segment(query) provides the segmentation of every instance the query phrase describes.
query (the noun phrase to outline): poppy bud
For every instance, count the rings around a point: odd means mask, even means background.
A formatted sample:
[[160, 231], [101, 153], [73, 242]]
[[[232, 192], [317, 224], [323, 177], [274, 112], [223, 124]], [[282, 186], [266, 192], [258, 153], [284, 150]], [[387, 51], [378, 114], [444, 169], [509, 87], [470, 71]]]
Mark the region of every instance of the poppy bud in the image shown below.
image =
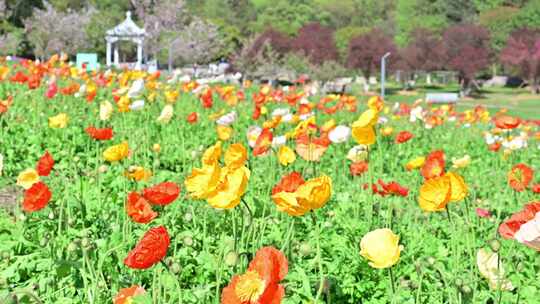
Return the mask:
[[81, 246], [86, 249], [87, 248], [91, 245], [91, 240], [89, 238], [85, 237], [81, 240]]
[[239, 258], [237, 253], [233, 251], [232, 251], [228, 253], [225, 258], [225, 264], [228, 266], [232, 267], [237, 265], [238, 261]]
[[67, 222], [69, 226], [73, 226], [75, 224], [75, 220], [73, 218], [69, 218]]
[[24, 222], [26, 220], [26, 216], [25, 215], [21, 213], [19, 217], [20, 220]]
[[69, 252], [75, 252], [78, 248], [77, 244], [74, 243], [76, 242], [70, 242], [67, 248], [68, 253]]
[[191, 247], [193, 244], [193, 240], [190, 236], [186, 236], [185, 238], [184, 236], [183, 242], [185, 246]]
[[470, 286], [466, 285], [464, 286], [462, 286], [461, 291], [464, 294], [468, 294], [472, 293], [472, 290]]
[[41, 247], [45, 247], [47, 245], [48, 241], [48, 239], [46, 238], [44, 238], [40, 240], [40, 245]]
[[0, 286], [6, 286], [8, 283], [6, 278], [2, 277], [0, 279]]
[[302, 243], [299, 249], [300, 255], [305, 256], [311, 254], [312, 249], [310, 245], [307, 243]]
[[494, 239], [489, 242], [489, 245], [493, 252], [498, 252], [500, 250], [501, 244], [498, 240]]
[[455, 284], [458, 288], [463, 286], [463, 280], [461, 278], [457, 278], [455, 281]]
[[431, 257], [429, 257], [428, 256], [427, 261], [430, 266], [433, 266], [434, 265], [436, 261], [435, 258]]
[[184, 215], [184, 219], [186, 222], [190, 222], [191, 221], [193, 217], [191, 213], [187, 212], [189, 213], [187, 213]]
[[159, 153], [161, 150], [161, 148], [160, 144], [156, 143], [155, 143], [152, 148], [152, 149], [155, 153]]
[[170, 268], [170, 270], [173, 274], [177, 275], [176, 274], [180, 273], [182, 269], [180, 265], [177, 263], [173, 263]]
[[105, 173], [108, 169], [109, 168], [105, 165], [101, 165], [98, 169], [99, 173]]
[[54, 212], [51, 211], [48, 216], [49, 219], [52, 220], [55, 218]]

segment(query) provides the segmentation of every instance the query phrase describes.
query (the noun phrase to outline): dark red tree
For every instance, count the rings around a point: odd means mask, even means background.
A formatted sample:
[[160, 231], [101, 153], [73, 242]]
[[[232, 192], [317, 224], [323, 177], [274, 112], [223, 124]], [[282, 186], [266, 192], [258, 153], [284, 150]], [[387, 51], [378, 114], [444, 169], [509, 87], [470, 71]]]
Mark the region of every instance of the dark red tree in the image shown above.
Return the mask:
[[273, 51], [280, 55], [283, 55], [291, 50], [292, 46], [293, 39], [285, 34], [271, 28], [269, 28], [258, 36], [254, 42], [249, 53], [249, 55], [253, 56], [259, 53], [267, 43], [271, 47]]
[[334, 32], [332, 29], [315, 22], [307, 24], [300, 28], [297, 36], [293, 43], [293, 51], [302, 52], [309, 58], [312, 63], [317, 64], [321, 64], [326, 61], [337, 60], [339, 55], [334, 38]]
[[470, 92], [470, 86], [477, 72], [487, 67], [490, 63], [490, 39], [489, 32], [483, 27], [470, 24], [462, 24], [452, 26], [445, 30], [443, 37], [443, 42], [446, 60], [448, 69], [457, 71], [463, 94], [467, 96]]
[[533, 93], [539, 93], [540, 71], [540, 29], [521, 28], [512, 32], [507, 41], [506, 45], [502, 50], [500, 56], [501, 62], [507, 66], [517, 71], [521, 76], [529, 81], [529, 85]]
[[441, 39], [431, 30], [423, 28], [419, 28], [413, 31], [411, 42], [402, 50], [401, 55], [405, 63], [410, 70], [420, 70], [428, 72], [434, 71], [443, 67], [444, 59], [445, 54]]
[[[384, 56], [388, 51], [397, 56], [397, 49], [392, 38], [379, 29], [372, 29], [371, 31], [355, 37], [350, 40], [348, 54], [347, 65], [352, 68], [356, 68], [360, 69], [365, 77], [368, 78], [379, 69], [381, 57]], [[390, 66], [392, 66], [392, 60], [389, 60]]]

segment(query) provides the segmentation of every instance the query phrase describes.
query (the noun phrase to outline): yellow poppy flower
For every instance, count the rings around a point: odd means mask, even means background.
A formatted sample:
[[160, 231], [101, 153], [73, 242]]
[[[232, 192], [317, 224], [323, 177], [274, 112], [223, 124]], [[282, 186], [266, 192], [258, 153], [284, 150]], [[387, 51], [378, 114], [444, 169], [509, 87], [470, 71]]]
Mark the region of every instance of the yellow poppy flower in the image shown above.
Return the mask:
[[278, 152], [278, 158], [281, 165], [286, 166], [293, 163], [296, 159], [296, 156], [294, 150], [286, 146], [281, 146]]
[[204, 164], [202, 168], [193, 168], [192, 172], [190, 176], [186, 178], [184, 182], [186, 189], [191, 197], [195, 199], [205, 199], [214, 193], [220, 181], [221, 169], [217, 161], [213, 163]]
[[306, 204], [311, 210], [321, 208], [327, 203], [331, 196], [332, 190], [332, 180], [327, 176], [322, 176], [317, 178], [311, 179], [307, 181], [299, 187], [296, 191], [297, 198], [300, 202], [300, 204]]
[[165, 94], [166, 101], [169, 103], [173, 103], [176, 102], [177, 97], [179, 96], [179, 92], [177, 91], [167, 91], [163, 94]]
[[233, 170], [225, 169], [226, 172], [221, 179], [219, 184], [215, 190], [207, 199], [207, 201], [212, 207], [220, 209], [230, 209], [236, 207], [240, 202], [241, 197], [246, 191], [250, 173], [249, 169], [243, 166]]
[[112, 162], [119, 161], [125, 158], [129, 155], [129, 149], [128, 142], [125, 141], [120, 144], [112, 146], [108, 148], [103, 152], [103, 156], [106, 161]]
[[393, 132], [393, 128], [391, 127], [386, 127], [382, 129], [381, 130], [381, 135], [386, 136], [386, 137], [391, 136]]
[[383, 229], [377, 229], [366, 234], [362, 239], [360, 243], [361, 250], [360, 254], [369, 261], [371, 267], [379, 269], [388, 268], [398, 263], [403, 247], [399, 245], [399, 236], [395, 235], [390, 229], [385, 228]]
[[378, 113], [377, 111], [372, 109], [368, 109], [360, 115], [360, 117], [352, 124], [352, 128], [364, 128], [370, 126], [374, 126], [378, 121]]
[[370, 98], [367, 103], [369, 108], [378, 112], [382, 110], [384, 106], [384, 100], [379, 96], [374, 96]]
[[49, 117], [48, 122], [50, 128], [65, 128], [67, 125], [69, 121], [69, 119], [68, 115], [64, 113], [61, 113], [55, 116]]
[[232, 169], [235, 169], [240, 167], [244, 165], [244, 164], [247, 159], [247, 149], [240, 143], [236, 143], [231, 145], [230, 145], [228, 149], [226, 151], [224, 157], [224, 161], [226, 166]]
[[447, 172], [449, 173], [444, 174], [450, 178], [451, 186], [451, 193], [450, 202], [455, 202], [459, 201], [463, 199], [467, 196], [468, 192], [468, 188], [463, 178], [458, 174], [454, 172]]
[[424, 165], [425, 161], [425, 157], [423, 156], [419, 156], [421, 157], [417, 157], [411, 160], [405, 165], [406, 169], [410, 171], [416, 169], [420, 168]]
[[125, 171], [125, 176], [135, 181], [139, 181], [143, 180], [144, 181], [148, 181], [152, 175], [151, 171], [140, 166], [130, 166], [126, 172]]
[[445, 176], [433, 178], [425, 181], [420, 190], [420, 194], [418, 198], [420, 207], [426, 211], [442, 211], [446, 209], [446, 205], [450, 200], [452, 192], [451, 185], [451, 178], [445, 175]]
[[234, 130], [230, 127], [221, 125], [217, 125], [216, 127], [216, 131], [218, 136], [218, 139], [222, 141], [226, 141], [230, 139], [232, 135], [233, 131]]
[[28, 189], [32, 187], [35, 183], [39, 182], [39, 176], [36, 170], [32, 168], [30, 168], [20, 172], [20, 173], [17, 178], [17, 184], [25, 189]]
[[213, 164], [218, 163], [221, 156], [222, 150], [222, 145], [221, 141], [218, 141], [217, 143], [207, 149], [204, 153], [202, 157], [202, 161], [203, 165], [209, 165]]
[[365, 145], [371, 145], [375, 143], [376, 141], [376, 136], [375, 131], [373, 127], [369, 125], [365, 127], [354, 127], [354, 124], [352, 130], [351, 134], [352, 136], [358, 144]]
[[468, 166], [471, 162], [471, 159], [469, 155], [466, 155], [462, 157], [457, 159], [456, 158], [452, 158], [453, 168], [464, 168]]
[[324, 132], [329, 132], [336, 127], [336, 121], [333, 119], [331, 119], [327, 121], [321, 126], [321, 131]]

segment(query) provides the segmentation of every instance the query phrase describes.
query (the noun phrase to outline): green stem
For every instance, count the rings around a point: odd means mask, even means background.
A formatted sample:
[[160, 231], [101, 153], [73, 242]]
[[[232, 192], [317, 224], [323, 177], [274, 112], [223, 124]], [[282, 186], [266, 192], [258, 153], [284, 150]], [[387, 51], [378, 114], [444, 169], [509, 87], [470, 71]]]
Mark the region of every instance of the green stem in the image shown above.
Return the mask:
[[316, 258], [318, 266], [319, 274], [319, 287], [316, 295], [315, 302], [316, 304], [322, 294], [322, 293], [324, 285], [324, 278], [323, 267], [321, 258], [320, 241], [320, 228], [318, 223], [317, 222], [314, 211], [311, 214], [313, 222], [316, 228], [316, 237], [317, 249]]
[[390, 280], [392, 294], [390, 298], [392, 299], [394, 297], [395, 293], [395, 280], [392, 268], [388, 268], [388, 269]]

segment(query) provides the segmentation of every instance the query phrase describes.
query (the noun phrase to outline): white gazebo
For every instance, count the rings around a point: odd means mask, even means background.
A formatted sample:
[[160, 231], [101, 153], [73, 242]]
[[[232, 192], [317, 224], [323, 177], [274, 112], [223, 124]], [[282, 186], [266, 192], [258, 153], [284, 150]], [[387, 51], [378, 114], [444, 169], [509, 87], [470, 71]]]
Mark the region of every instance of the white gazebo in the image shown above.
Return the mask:
[[136, 68], [141, 69], [143, 58], [143, 45], [146, 34], [146, 31], [135, 24], [131, 18], [131, 12], [127, 11], [126, 14], [126, 19], [114, 28], [107, 31], [106, 36], [107, 47], [106, 50], [106, 63], [107, 67], [111, 67], [111, 55], [114, 56], [113, 62], [115, 67], [119, 67], [120, 61], [117, 41], [131, 41], [137, 44], [137, 59]]

